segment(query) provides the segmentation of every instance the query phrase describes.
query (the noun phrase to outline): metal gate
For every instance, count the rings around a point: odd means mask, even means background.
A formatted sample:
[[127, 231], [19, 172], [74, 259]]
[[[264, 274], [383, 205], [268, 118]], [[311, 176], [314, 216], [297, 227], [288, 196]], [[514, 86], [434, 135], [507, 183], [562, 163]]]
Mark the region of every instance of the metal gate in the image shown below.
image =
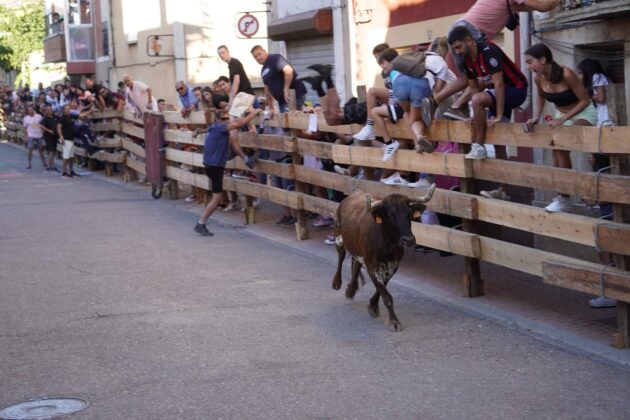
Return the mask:
[[[330, 64], [334, 65], [334, 57], [333, 36], [324, 36], [322, 37], [316, 37], [299, 40], [287, 41], [286, 44], [288, 60], [299, 75], [306, 72], [308, 66], [316, 63], [323, 64]], [[310, 89], [310, 84], [305, 84], [307, 88], [306, 100], [314, 103], [319, 103], [319, 99], [316, 93]], [[335, 72], [333, 68], [333, 81]]]

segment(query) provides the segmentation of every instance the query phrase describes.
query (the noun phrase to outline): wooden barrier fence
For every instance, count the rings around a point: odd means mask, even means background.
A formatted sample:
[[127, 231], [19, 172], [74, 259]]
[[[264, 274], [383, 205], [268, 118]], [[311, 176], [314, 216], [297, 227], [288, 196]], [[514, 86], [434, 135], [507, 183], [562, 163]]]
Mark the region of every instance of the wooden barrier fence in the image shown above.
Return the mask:
[[[614, 165], [611, 173], [586, 172], [505, 160], [470, 161], [457, 153], [418, 154], [408, 150], [398, 150], [390, 161], [382, 163], [382, 151], [378, 148], [347, 146], [299, 138], [297, 130], [307, 130], [309, 116], [301, 113], [276, 114], [266, 125], [285, 129], [286, 135], [239, 133], [240, 144], [244, 147], [284, 152], [294, 156], [294, 164], [260, 160], [253, 172], [291, 179], [297, 183], [319, 186], [349, 194], [361, 190], [377, 199], [393, 192], [415, 197], [425, 191], [404, 186], [391, 186], [375, 181], [361, 180], [303, 166], [299, 158], [308, 155], [323, 159], [331, 159], [336, 163], [460, 177], [463, 184], [473, 180], [484, 180], [572, 195], [585, 199], [614, 203], [614, 222], [568, 213], [549, 213], [538, 207], [488, 198], [464, 192], [437, 189], [427, 208], [463, 219], [464, 230], [412, 222], [412, 228], [418, 244], [465, 256], [464, 291], [470, 297], [482, 295], [484, 290], [478, 261], [484, 261], [541, 277], [545, 283], [595, 295], [603, 294], [618, 301], [617, 332], [612, 339], [616, 347], [630, 347], [630, 271], [630, 220], [627, 215], [630, 202], [630, 174], [627, 161], [630, 150], [630, 127], [560, 127], [536, 126], [534, 133], [524, 134], [519, 124], [500, 124], [487, 130], [487, 144], [611, 154]], [[178, 182], [210, 190], [209, 179], [204, 175], [180, 168], [181, 164], [203, 168], [202, 153], [180, 150], [175, 144], [203, 146], [203, 136], [193, 137], [191, 130], [197, 125], [206, 125], [207, 119], [203, 113], [193, 113], [186, 120], [176, 112], [164, 112], [166, 125], [180, 128], [165, 128], [164, 137], [171, 147], [166, 148], [166, 175], [170, 179], [171, 197], [177, 197]], [[93, 115], [96, 129], [120, 132], [98, 144], [102, 148], [123, 148], [117, 159], [125, 164], [125, 179], [129, 180], [136, 173], [146, 174], [142, 141], [145, 135], [142, 121], [126, 111], [124, 115], [111, 113]], [[583, 245], [613, 254], [616, 268], [484, 236], [476, 231], [475, 222], [483, 222]], [[247, 196], [247, 223], [255, 223], [255, 213], [251, 198], [256, 197], [298, 210], [334, 216], [338, 203], [310, 195], [301, 190], [289, 191], [268, 185], [226, 177], [223, 188]], [[470, 144], [474, 128], [467, 122], [435, 121], [428, 135], [429, 139]], [[318, 131], [342, 134], [356, 133], [361, 127], [352, 125], [330, 126], [320, 117], [318, 123]], [[413, 138], [403, 123], [388, 127], [393, 138]], [[308, 231], [305, 220], [301, 219], [295, 226], [298, 239], [308, 238]], [[228, 161], [228, 169], [248, 170], [243, 161], [238, 158]]]

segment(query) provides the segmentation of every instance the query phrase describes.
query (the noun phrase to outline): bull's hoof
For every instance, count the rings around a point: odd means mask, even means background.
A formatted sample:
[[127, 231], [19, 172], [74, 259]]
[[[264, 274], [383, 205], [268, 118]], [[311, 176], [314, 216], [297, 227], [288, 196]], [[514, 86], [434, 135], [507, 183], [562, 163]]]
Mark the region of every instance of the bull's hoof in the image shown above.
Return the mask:
[[332, 284], [332, 288], [335, 290], [339, 290], [341, 287], [342, 283], [341, 278], [334, 277]]
[[391, 321], [387, 321], [385, 324], [387, 329], [392, 332], [399, 332], [403, 330], [402, 324], [398, 321], [393, 322]]
[[375, 318], [379, 317], [380, 313], [379, 312], [379, 308], [378, 306], [374, 306], [368, 305], [368, 313], [374, 318]]
[[353, 299], [356, 293], [357, 289], [357, 287], [350, 287], [350, 285], [346, 288], [345, 293], [345, 297], [348, 299]]

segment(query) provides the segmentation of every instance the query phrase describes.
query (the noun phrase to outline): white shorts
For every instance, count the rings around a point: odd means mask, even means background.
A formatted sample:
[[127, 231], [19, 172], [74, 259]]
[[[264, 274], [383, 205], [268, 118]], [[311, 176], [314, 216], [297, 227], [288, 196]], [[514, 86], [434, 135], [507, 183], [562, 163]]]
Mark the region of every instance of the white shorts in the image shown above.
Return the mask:
[[65, 159], [72, 159], [74, 156], [74, 141], [64, 140], [62, 154], [62, 158]]

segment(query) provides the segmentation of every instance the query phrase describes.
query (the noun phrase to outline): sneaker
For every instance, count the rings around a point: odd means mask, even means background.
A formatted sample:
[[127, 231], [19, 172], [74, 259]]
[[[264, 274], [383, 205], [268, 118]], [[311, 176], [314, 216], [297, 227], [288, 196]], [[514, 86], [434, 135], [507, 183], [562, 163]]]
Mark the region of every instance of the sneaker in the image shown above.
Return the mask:
[[231, 175], [232, 178], [242, 180], [249, 180], [249, 177], [241, 173], [233, 172]]
[[617, 305], [617, 301], [613, 299], [607, 298], [603, 296], [601, 296], [596, 298], [589, 300], [589, 305], [594, 308], [603, 308], [614, 307]]
[[437, 250], [423, 245], [419, 245], [419, 244], [414, 246], [414, 250], [415, 252], [424, 253], [429, 253], [434, 252]]
[[385, 150], [384, 148], [384, 153], [382, 161], [386, 162], [391, 159], [396, 151], [398, 150], [400, 146], [400, 142], [393, 140], [390, 144], [386, 145]]
[[461, 109], [449, 107], [444, 113], [443, 116], [453, 120], [465, 121], [469, 119], [469, 117], [465, 111]]
[[51, 170], [55, 172], [59, 172], [59, 169], [55, 166], [53, 166]]
[[185, 198], [185, 202], [191, 202], [195, 201], [196, 197], [193, 195], [191, 195]]
[[435, 102], [432, 97], [424, 97], [421, 102], [421, 116], [425, 126], [429, 129], [431, 127], [435, 110], [434, 106]]
[[69, 177], [67, 173], [65, 172], [63, 172], [61, 176], [61, 178], [66, 179], [70, 178]]
[[387, 185], [399, 185], [404, 186], [408, 185], [408, 181], [403, 178], [400, 175], [395, 177], [387, 179], [388, 180], [383, 180], [381, 181]]
[[380, 181], [384, 183], [386, 183], [386, 181], [390, 180], [397, 177], [400, 177], [400, 173], [397, 171], [388, 177], [382, 178]]
[[431, 184], [426, 178], [422, 178], [417, 181], [412, 183], [407, 183], [408, 188], [409, 187], [416, 188], [427, 188], [431, 186]]
[[282, 226], [289, 226], [294, 225], [297, 221], [297, 219], [295, 217], [289, 216], [284, 220], [285, 221], [279, 224]]
[[277, 225], [284, 225], [288, 221], [292, 219], [292, 218], [293, 217], [284, 215], [281, 219], [276, 222]]
[[203, 236], [213, 236], [213, 233], [208, 231], [208, 230], [205, 224], [197, 223], [194, 228], [194, 231], [198, 233]]
[[552, 201], [551, 203], [544, 208], [545, 211], [553, 213], [556, 212], [568, 212], [570, 208], [570, 204], [569, 199], [561, 195], [557, 195]]
[[428, 140], [427, 140], [425, 136], [418, 136], [417, 139], [417, 144], [415, 148], [416, 151], [422, 153], [431, 153], [434, 151], [435, 147], [434, 143]]
[[33, 168], [31, 167], [33, 166], [29, 165], [24, 169], [28, 169], [26, 170]]
[[248, 168], [250, 169], [254, 169], [258, 161], [260, 155], [260, 151], [258, 148], [254, 153], [253, 155], [247, 157], [246, 162], [245, 162]]
[[354, 139], [360, 141], [368, 141], [373, 140], [376, 138], [373, 125], [365, 125], [360, 131], [353, 136]]
[[333, 234], [329, 234], [324, 241], [325, 244], [328, 245], [334, 245], [336, 244], [335, 235]]
[[348, 176], [350, 175], [350, 171], [346, 168], [344, 168], [338, 165], [334, 165], [334, 167], [333, 168], [336, 173], [340, 175]]
[[481, 195], [487, 198], [503, 200], [509, 200], [510, 196], [501, 188], [499, 186], [499, 188], [492, 190], [484, 190], [480, 191], [480, 195]]
[[73, 171], [72, 173], [71, 171], [71, 176], [74, 177], [80, 177], [82, 176], [77, 173]]
[[238, 203], [234, 202], [231, 202], [221, 211], [225, 212], [234, 211], [232, 210], [237, 210], [239, 206], [238, 207]]
[[334, 219], [320, 216], [312, 223], [312, 226], [318, 228], [322, 228], [332, 226], [334, 223]]
[[477, 143], [473, 143], [472, 146], [471, 151], [467, 154], [465, 156], [466, 159], [482, 160], [487, 158], [487, 153], [485, 147], [482, 145]]

